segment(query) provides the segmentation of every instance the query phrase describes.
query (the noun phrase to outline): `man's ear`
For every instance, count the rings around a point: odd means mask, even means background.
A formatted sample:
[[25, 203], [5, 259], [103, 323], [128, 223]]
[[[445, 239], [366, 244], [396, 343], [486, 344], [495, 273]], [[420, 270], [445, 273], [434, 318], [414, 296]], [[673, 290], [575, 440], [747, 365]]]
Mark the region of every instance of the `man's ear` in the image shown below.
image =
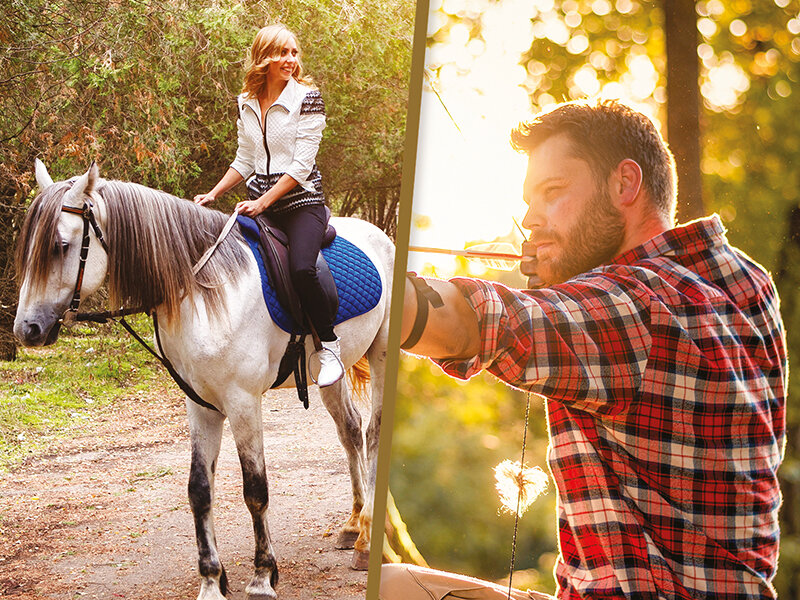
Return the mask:
[[632, 206], [639, 196], [642, 187], [643, 177], [642, 169], [638, 163], [632, 159], [625, 159], [621, 161], [612, 173], [610, 180], [610, 190], [619, 206]]

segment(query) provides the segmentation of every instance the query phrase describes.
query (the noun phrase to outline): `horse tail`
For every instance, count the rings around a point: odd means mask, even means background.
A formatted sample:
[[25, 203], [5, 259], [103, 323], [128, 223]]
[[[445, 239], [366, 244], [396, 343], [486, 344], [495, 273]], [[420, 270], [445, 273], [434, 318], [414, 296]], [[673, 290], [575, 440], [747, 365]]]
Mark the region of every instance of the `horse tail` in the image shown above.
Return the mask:
[[369, 363], [366, 356], [362, 356], [348, 371], [348, 379], [352, 391], [357, 400], [366, 404], [368, 403], [368, 398], [367, 385], [370, 379]]

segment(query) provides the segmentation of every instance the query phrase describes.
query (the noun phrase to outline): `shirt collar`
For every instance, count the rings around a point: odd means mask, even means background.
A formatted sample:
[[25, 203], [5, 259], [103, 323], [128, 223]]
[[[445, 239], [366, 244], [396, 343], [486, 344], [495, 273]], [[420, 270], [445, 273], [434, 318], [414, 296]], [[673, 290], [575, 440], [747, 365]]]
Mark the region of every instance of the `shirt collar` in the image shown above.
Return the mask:
[[286, 85], [278, 98], [273, 105], [280, 105], [288, 111], [291, 111], [296, 101], [296, 92], [299, 85], [297, 81], [291, 76]]
[[643, 244], [618, 256], [610, 262], [614, 264], [632, 264], [642, 259], [653, 258], [660, 256], [678, 256], [691, 254], [727, 244], [726, 231], [718, 215], [715, 214], [709, 217], [699, 219], [676, 227], [654, 237]]
[[[276, 101], [270, 106], [280, 105], [288, 111], [291, 111], [295, 104], [297, 104], [297, 92], [300, 85], [292, 76], [288, 81], [287, 84]], [[243, 97], [243, 104], [251, 107], [256, 115], [260, 115], [260, 107], [258, 98], [254, 97]]]

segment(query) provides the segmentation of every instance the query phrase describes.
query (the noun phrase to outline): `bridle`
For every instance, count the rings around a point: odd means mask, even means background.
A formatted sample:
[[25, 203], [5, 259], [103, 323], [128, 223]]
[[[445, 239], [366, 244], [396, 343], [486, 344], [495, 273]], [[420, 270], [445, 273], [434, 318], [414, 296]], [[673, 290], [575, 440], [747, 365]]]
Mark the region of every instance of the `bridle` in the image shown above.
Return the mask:
[[61, 209], [64, 212], [81, 216], [83, 221], [83, 227], [82, 242], [79, 257], [79, 268], [70, 305], [62, 318], [62, 322], [70, 312], [73, 316], [77, 316], [78, 308], [80, 303], [81, 291], [90, 242], [90, 228], [94, 233], [104, 250], [108, 253], [108, 247], [95, 216], [91, 199], [93, 192], [86, 198], [82, 207], [62, 206]]
[[[217, 412], [218, 408], [202, 399], [192, 387], [179, 374], [163, 352], [161, 345], [158, 323], [155, 310], [149, 310], [141, 307], [123, 308], [118, 310], [87, 313], [78, 313], [81, 291], [90, 242], [90, 229], [94, 233], [104, 250], [108, 255], [109, 249], [95, 216], [93, 209], [92, 198], [97, 202], [99, 195], [95, 192], [90, 192], [85, 199], [82, 207], [62, 206], [60, 211], [81, 216], [83, 221], [82, 242], [79, 257], [79, 267], [72, 298], [69, 306], [58, 323], [74, 321], [89, 321], [102, 323], [119, 318], [119, 323], [151, 354], [161, 362], [176, 383], [189, 398], [201, 406]], [[148, 312], [152, 316], [157, 352], [125, 321], [124, 316]], [[225, 232], [230, 230], [229, 226]]]

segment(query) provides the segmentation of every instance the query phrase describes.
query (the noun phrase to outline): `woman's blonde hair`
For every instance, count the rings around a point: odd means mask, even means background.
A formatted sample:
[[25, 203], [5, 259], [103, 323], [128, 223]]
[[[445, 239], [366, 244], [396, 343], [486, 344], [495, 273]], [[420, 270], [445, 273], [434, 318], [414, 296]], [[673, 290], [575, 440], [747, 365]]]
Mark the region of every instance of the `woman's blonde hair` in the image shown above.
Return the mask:
[[304, 74], [299, 51], [299, 43], [295, 34], [282, 24], [267, 25], [258, 31], [251, 47], [248, 66], [245, 73], [243, 91], [246, 96], [251, 98], [260, 96], [265, 94], [267, 90], [267, 72], [270, 64], [280, 58], [282, 49], [290, 39], [294, 39], [298, 47], [298, 53], [296, 67], [292, 74], [293, 78], [298, 82], [308, 85], [312, 83], [311, 78]]

